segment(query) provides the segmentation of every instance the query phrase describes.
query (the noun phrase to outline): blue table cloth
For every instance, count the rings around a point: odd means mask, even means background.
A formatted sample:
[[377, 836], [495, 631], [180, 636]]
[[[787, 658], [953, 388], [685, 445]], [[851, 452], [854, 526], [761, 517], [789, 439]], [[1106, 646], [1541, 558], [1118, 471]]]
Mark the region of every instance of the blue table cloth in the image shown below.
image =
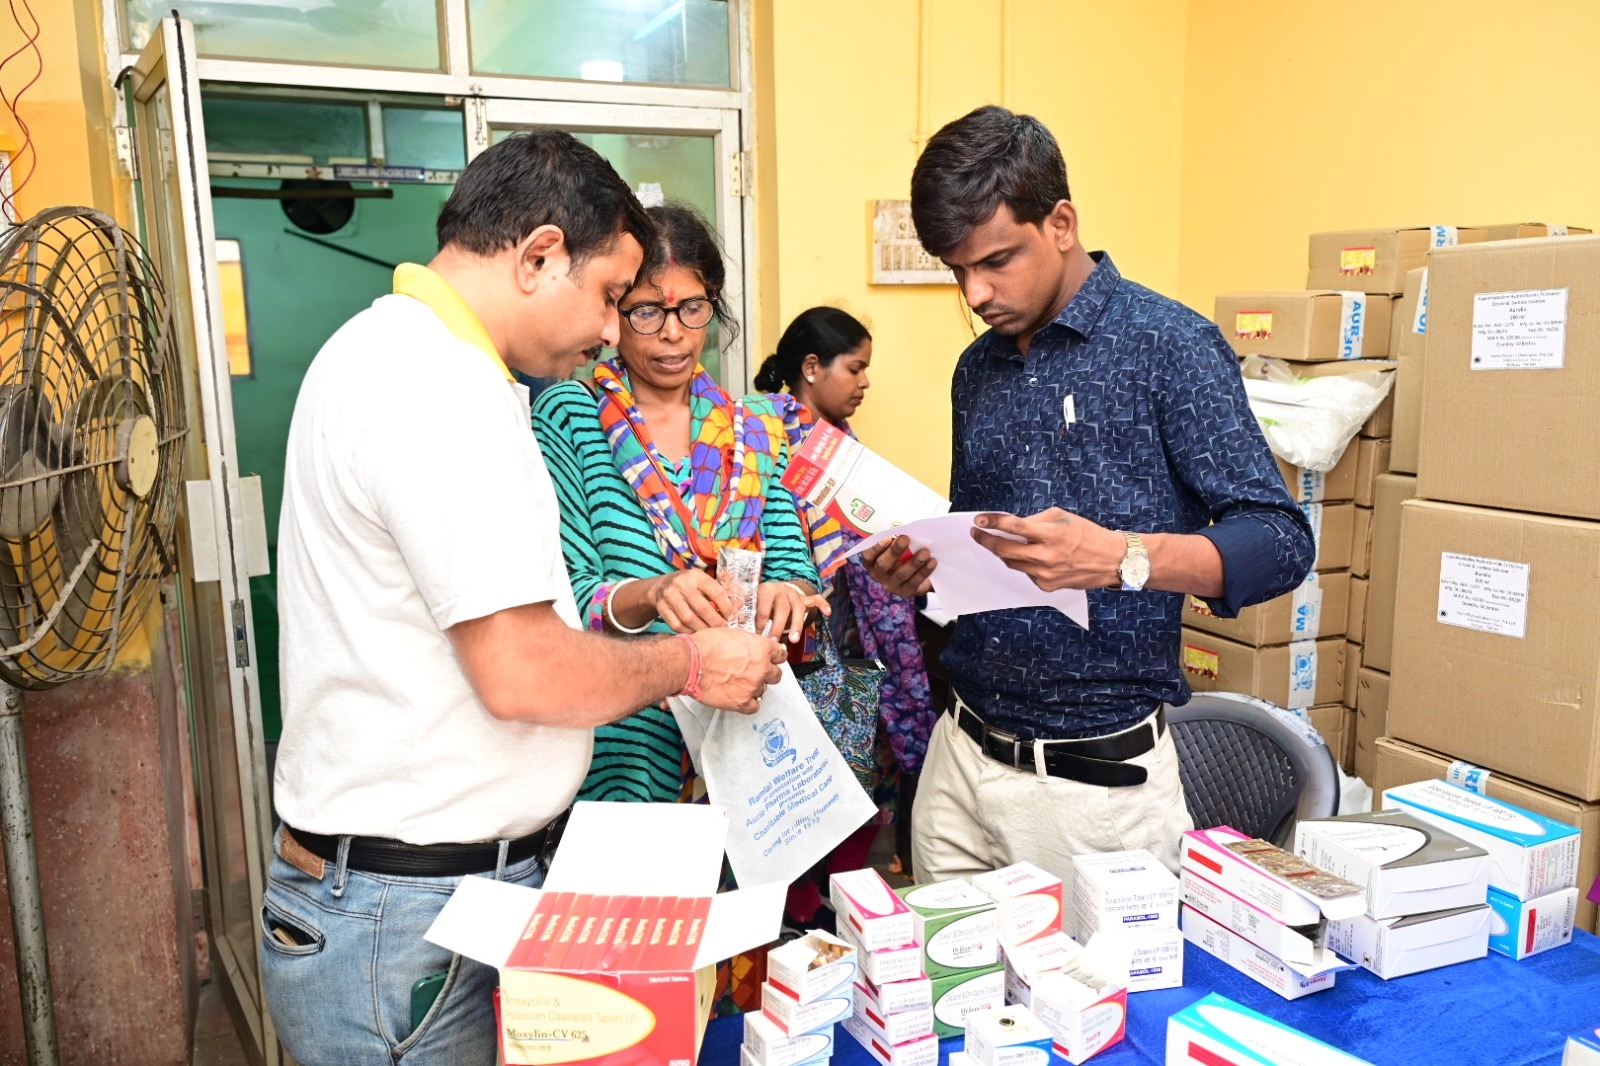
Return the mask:
[[[1131, 994], [1125, 1040], [1088, 1060], [1096, 1066], [1129, 1066], [1164, 1063], [1168, 1017], [1213, 990], [1379, 1066], [1495, 1064], [1499, 1066], [1559, 1066], [1567, 1034], [1600, 1026], [1600, 937], [1579, 931], [1571, 944], [1517, 962], [1500, 955], [1384, 982], [1362, 969], [1339, 973], [1335, 988], [1289, 1002], [1193, 946], [1185, 944], [1185, 984], [1180, 988]], [[700, 1058], [701, 1066], [738, 1066], [743, 1020], [734, 1017], [715, 1020], [709, 1027]], [[841, 1028], [837, 1030], [833, 1062], [839, 1066], [873, 1066], [877, 1062]], [[941, 1064], [964, 1042], [958, 1037], [942, 1041]]]

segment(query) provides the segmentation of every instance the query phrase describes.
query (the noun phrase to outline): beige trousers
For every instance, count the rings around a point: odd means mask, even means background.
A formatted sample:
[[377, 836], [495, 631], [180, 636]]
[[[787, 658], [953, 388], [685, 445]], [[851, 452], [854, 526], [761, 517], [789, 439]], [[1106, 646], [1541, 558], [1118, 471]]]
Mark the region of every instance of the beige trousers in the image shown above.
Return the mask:
[[1066, 896], [1065, 929], [1071, 934], [1076, 928], [1072, 889], [1073, 855], [1145, 848], [1176, 873], [1181, 835], [1193, 826], [1185, 804], [1171, 732], [1165, 731], [1151, 751], [1128, 761], [1149, 771], [1144, 785], [1108, 788], [1016, 769], [988, 758], [947, 713], [941, 714], [931, 736], [915, 800], [913, 818], [913, 860], [916, 879], [924, 883], [975, 874], [1029, 860], [1062, 879]]

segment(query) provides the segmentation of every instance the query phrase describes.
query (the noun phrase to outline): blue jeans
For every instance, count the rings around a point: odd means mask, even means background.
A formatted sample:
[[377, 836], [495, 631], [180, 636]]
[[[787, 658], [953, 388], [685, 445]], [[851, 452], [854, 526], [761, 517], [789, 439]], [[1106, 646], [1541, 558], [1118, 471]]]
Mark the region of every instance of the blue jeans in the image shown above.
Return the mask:
[[[281, 857], [281, 828], [275, 846], [261, 916], [264, 936], [261, 963], [264, 993], [279, 1039], [300, 1066], [360, 1066], [384, 1064], [411, 1066], [491, 1066], [496, 1060], [497, 1031], [493, 1003], [497, 970], [455, 955], [422, 938], [461, 879], [377, 875], [350, 870], [342, 863], [327, 862], [319, 879]], [[437, 999], [417, 1026], [412, 1026], [412, 989], [417, 980], [441, 973], [447, 974]], [[540, 887], [544, 873], [539, 856], [483, 874], [530, 887]], [[280, 929], [294, 944], [286, 943], [274, 931]]]

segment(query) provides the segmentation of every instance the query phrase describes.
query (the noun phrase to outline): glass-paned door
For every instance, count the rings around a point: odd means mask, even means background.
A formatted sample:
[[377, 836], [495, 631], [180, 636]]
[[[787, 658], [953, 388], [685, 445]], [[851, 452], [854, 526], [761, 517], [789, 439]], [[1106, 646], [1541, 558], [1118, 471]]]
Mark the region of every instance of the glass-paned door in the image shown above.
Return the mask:
[[195, 743], [214, 972], [249, 1027], [241, 1034], [261, 1062], [279, 1062], [276, 1040], [262, 1000], [257, 958], [260, 925], [256, 917], [262, 892], [270, 818], [259, 710], [255, 641], [250, 609], [248, 544], [254, 531], [244, 529], [248, 508], [239, 481], [223, 311], [219, 287], [193, 28], [187, 20], [161, 19], [131, 76], [144, 241], [167, 287], [182, 364], [189, 426], [184, 473], [188, 489], [177, 592], [183, 631], [188, 700]]
[[[688, 204], [698, 210], [719, 234], [727, 263], [727, 305], [743, 328], [748, 316], [744, 278], [744, 203], [737, 171], [741, 149], [738, 111], [730, 109], [664, 107], [491, 99], [483, 102], [484, 122], [481, 128], [468, 112], [469, 153], [475, 156], [490, 144], [523, 129], [539, 126], [566, 129], [604, 156], [647, 204], [656, 198]], [[742, 328], [737, 336], [709, 335], [703, 360], [711, 374], [730, 391], [743, 392], [748, 386], [747, 332]]]

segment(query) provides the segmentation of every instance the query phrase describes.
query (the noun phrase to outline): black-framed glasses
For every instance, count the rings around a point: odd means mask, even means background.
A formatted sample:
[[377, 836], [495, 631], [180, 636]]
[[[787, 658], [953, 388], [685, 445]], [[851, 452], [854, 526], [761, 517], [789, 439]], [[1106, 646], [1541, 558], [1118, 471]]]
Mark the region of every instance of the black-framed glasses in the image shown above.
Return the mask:
[[621, 312], [634, 332], [641, 335], [653, 335], [660, 332], [664, 327], [668, 314], [675, 314], [684, 328], [697, 330], [707, 328], [714, 316], [715, 310], [710, 298], [690, 298], [674, 306], [645, 303]]

